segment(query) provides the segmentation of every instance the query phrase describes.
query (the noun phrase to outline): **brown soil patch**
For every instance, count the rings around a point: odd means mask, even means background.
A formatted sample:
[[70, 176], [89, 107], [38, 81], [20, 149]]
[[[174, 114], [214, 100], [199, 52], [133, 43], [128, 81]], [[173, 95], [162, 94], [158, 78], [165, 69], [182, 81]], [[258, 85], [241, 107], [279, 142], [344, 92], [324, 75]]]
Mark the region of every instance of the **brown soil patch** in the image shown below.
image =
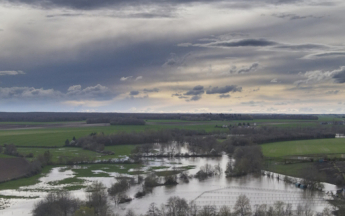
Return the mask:
[[30, 165], [28, 161], [27, 161], [23, 158], [0, 158], [0, 182], [8, 181], [9, 180], [19, 178], [29, 174], [30, 170]]

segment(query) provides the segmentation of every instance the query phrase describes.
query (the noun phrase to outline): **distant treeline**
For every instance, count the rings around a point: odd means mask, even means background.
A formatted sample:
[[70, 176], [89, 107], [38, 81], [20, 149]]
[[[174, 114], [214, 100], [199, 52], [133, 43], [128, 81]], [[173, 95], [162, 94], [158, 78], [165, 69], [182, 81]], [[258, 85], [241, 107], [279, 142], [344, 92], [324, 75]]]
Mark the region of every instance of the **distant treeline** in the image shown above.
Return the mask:
[[173, 129], [168, 130], [157, 130], [137, 132], [129, 132], [131, 133], [123, 132], [106, 135], [93, 133], [88, 136], [82, 137], [74, 141], [69, 142], [68, 143], [66, 139], [65, 146], [68, 147], [79, 147], [90, 150], [97, 151], [103, 151], [105, 146], [123, 145], [132, 144], [139, 144], [154, 143], [158, 142], [163, 143], [174, 140], [179, 142], [183, 142], [185, 136], [190, 136], [207, 135], [208, 133], [203, 130], [189, 130]]
[[260, 144], [272, 142], [287, 141], [296, 140], [311, 139], [334, 138], [336, 133], [345, 133], [345, 127], [324, 127], [320, 126], [316, 127], [289, 128], [281, 128], [266, 126], [261, 127], [251, 128], [231, 128], [231, 134], [236, 135], [240, 135], [242, 136], [232, 138], [240, 141], [245, 140], [249, 140], [256, 144]]
[[286, 114], [255, 114], [254, 117], [254, 119], [283, 119], [300, 120], [318, 120], [318, 116], [312, 115], [300, 115], [296, 114], [292, 115]]
[[113, 119], [107, 118], [99, 118], [87, 119], [87, 124], [107, 123], [109, 123], [112, 125], [145, 125], [145, 121], [143, 119], [139, 119], [131, 117], [125, 118], [121, 117], [117, 117], [115, 118], [111, 118]]
[[110, 119], [124, 118], [145, 119], [168, 120], [193, 120], [197, 121], [216, 120], [244, 120], [267, 119], [287, 119], [316, 120], [319, 118], [314, 115], [296, 115], [274, 114], [221, 114], [223, 113], [217, 114], [208, 113], [198, 114], [164, 113], [165, 114], [157, 113], [81, 113], [77, 112], [73, 113], [65, 112], [32, 112], [24, 113], [4, 112], [0, 112], [0, 122], [23, 122], [27, 121], [32, 122], [44, 122], [67, 121], [82, 121], [89, 120], [93, 121], [98, 119], [103, 121], [96, 123], [110, 123]]

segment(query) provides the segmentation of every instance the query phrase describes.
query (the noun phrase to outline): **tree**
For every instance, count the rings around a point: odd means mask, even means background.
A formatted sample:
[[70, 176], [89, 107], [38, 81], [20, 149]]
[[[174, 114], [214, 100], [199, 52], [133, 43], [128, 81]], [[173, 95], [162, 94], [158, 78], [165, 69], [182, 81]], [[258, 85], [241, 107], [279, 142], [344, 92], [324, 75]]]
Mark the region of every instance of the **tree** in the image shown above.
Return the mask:
[[36, 203], [34, 208], [32, 212], [33, 216], [69, 216], [74, 214], [79, 207], [80, 206], [80, 202], [79, 200], [72, 197], [68, 191], [59, 191], [57, 192], [53, 192], [48, 194], [44, 199], [37, 203]]
[[17, 152], [16, 146], [13, 144], [7, 144], [9, 145], [5, 145], [5, 147], [4, 154], [11, 155], [15, 155], [19, 154]]
[[219, 211], [218, 214], [218, 216], [231, 216], [231, 209], [227, 206], [222, 206]]
[[122, 199], [127, 198], [127, 197], [124, 193], [131, 187], [126, 179], [121, 179], [121, 180], [113, 184], [112, 185], [108, 190], [108, 193], [114, 201], [116, 206], [117, 205], [118, 205]]
[[128, 209], [125, 215], [126, 216], [136, 216], [136, 215], [132, 209]]
[[324, 209], [322, 213], [322, 216], [332, 216], [333, 214], [331, 210], [327, 207], [325, 208]]
[[254, 215], [257, 216], [266, 216], [267, 214], [267, 205], [265, 204], [261, 204], [263, 205], [256, 205], [255, 207], [255, 211]]
[[49, 150], [47, 151], [45, 151], [43, 157], [44, 155], [44, 157], [46, 164], [50, 165], [52, 162], [52, 155]]
[[170, 215], [177, 216], [181, 216], [188, 215], [189, 207], [187, 202], [185, 199], [174, 196], [175, 197], [170, 197], [167, 202], [167, 206], [168, 214]]
[[160, 211], [157, 207], [155, 203], [151, 203], [148, 210], [146, 214], [148, 216], [161, 216], [161, 212]]
[[237, 216], [251, 216], [252, 212], [251, 208], [250, 201], [245, 195], [240, 195], [238, 198], [234, 207], [234, 215]]
[[198, 216], [216, 216], [217, 214], [217, 210], [216, 206], [208, 205], [204, 206], [203, 207], [199, 212]]
[[281, 201], [276, 201], [274, 204], [275, 211], [275, 215], [278, 216], [284, 216], [285, 214], [284, 209], [285, 203]]
[[109, 205], [108, 207], [107, 195], [105, 191], [105, 186], [100, 182], [93, 182], [88, 188], [87, 186], [86, 192], [88, 192], [87, 201], [86, 203], [89, 208], [94, 208], [96, 216], [104, 216], [108, 215]]

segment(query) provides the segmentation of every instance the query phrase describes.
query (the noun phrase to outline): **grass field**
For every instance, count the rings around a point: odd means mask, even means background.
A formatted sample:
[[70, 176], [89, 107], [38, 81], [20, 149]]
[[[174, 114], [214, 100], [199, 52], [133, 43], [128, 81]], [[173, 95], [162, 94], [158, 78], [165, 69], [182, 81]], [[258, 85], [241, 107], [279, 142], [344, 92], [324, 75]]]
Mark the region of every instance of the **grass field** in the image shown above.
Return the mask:
[[38, 129], [14, 130], [6, 130], [0, 131], [0, 145], [7, 143], [9, 144], [12, 143], [18, 146], [58, 146], [62, 147], [66, 139], [72, 140], [73, 136], [77, 138], [85, 136], [93, 132], [103, 132], [107, 134], [115, 133], [123, 131], [127, 132], [136, 131], [167, 129], [178, 128], [182, 129], [199, 130], [204, 130], [209, 132], [215, 130], [227, 131], [227, 129], [219, 128], [215, 128], [215, 125], [205, 125], [148, 125], [142, 126], [138, 125], [130, 126], [102, 126], [98, 127], [60, 128]]
[[87, 121], [61, 121], [59, 122], [0, 122], [0, 124], [7, 124], [24, 125], [40, 125], [47, 124], [47, 125], [51, 124], [55, 124], [72, 123], [82, 123]]
[[264, 167], [264, 170], [286, 175], [295, 177], [299, 177], [303, 171], [313, 166], [313, 163], [309, 162], [310, 163], [305, 163], [287, 164], [279, 164], [269, 165], [266, 167]]
[[[31, 160], [36, 159], [38, 155], [43, 155], [45, 151], [49, 150], [53, 157], [52, 160], [53, 163], [57, 163], [60, 156], [72, 157], [76, 156], [80, 156], [82, 155], [87, 156], [91, 159], [104, 159], [117, 158], [120, 156], [124, 156], [129, 155], [136, 145], [120, 145], [116, 146], [109, 146], [105, 147], [105, 151], [106, 150], [114, 152], [114, 155], [103, 155], [99, 153], [93, 151], [85, 150], [81, 148], [70, 148], [72, 147], [64, 148], [65, 147], [49, 149], [45, 148], [17, 148], [17, 151], [24, 156], [30, 153], [34, 153], [34, 157], [28, 159]], [[0, 158], [7, 158], [12, 157], [14, 156], [9, 156], [4, 154], [0, 154]]]
[[296, 155], [300, 155], [323, 154], [328, 154], [345, 153], [345, 139], [337, 139], [323, 139], [307, 140], [291, 141], [271, 143], [261, 145], [263, 152], [264, 156], [269, 157], [280, 157]]

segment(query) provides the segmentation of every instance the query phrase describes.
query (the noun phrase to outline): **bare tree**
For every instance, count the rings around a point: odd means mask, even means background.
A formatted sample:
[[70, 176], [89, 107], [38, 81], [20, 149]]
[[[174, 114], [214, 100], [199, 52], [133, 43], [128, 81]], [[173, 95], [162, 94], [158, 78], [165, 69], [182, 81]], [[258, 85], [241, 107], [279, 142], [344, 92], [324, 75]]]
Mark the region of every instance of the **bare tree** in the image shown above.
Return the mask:
[[183, 216], [188, 214], [189, 207], [187, 202], [185, 199], [175, 196], [169, 198], [167, 204], [167, 212], [169, 215], [176, 216]]
[[256, 205], [255, 207], [255, 211], [254, 215], [257, 216], [266, 216], [267, 214], [267, 205], [265, 204], [261, 204], [263, 205]]
[[94, 208], [96, 216], [105, 216], [109, 215], [109, 208], [108, 204], [107, 195], [105, 191], [106, 188], [105, 187], [101, 182], [93, 182], [88, 188], [87, 186], [86, 192], [88, 192], [87, 201], [87, 206], [93, 208]]
[[126, 216], [136, 216], [136, 215], [132, 209], [128, 209], [125, 215]]
[[162, 215], [160, 210], [158, 208], [155, 203], [151, 203], [149, 207], [149, 209], [146, 214], [148, 216], [160, 216]]
[[245, 195], [240, 195], [238, 198], [234, 207], [234, 215], [237, 216], [251, 216], [252, 212], [251, 208], [250, 201]]
[[275, 215], [278, 216], [284, 216], [285, 212], [284, 210], [285, 204], [285, 203], [281, 201], [277, 201], [274, 203]]
[[36, 203], [34, 208], [32, 212], [33, 216], [69, 216], [73, 214], [80, 206], [81, 202], [77, 199], [73, 198], [68, 191], [60, 191], [56, 192], [53, 192], [48, 194], [44, 199], [37, 203]]
[[218, 214], [218, 216], [231, 216], [231, 211], [230, 207], [226, 206], [222, 206], [219, 211]]
[[198, 216], [215, 216], [217, 215], [217, 211], [216, 206], [208, 205], [204, 206], [203, 207], [200, 211], [199, 210]]

